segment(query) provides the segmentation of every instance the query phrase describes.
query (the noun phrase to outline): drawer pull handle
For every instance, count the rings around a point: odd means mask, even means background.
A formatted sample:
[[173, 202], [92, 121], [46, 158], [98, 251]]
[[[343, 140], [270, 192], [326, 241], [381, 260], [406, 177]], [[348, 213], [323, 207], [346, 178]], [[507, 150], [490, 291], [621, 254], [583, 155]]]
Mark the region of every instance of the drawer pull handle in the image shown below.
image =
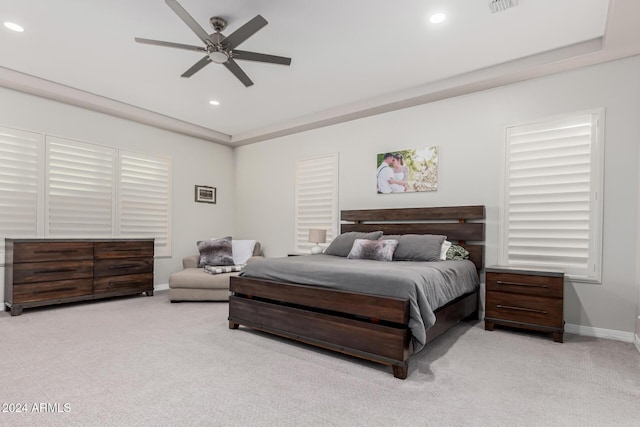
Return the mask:
[[521, 283], [515, 282], [497, 281], [498, 286], [499, 285], [518, 286], [529, 287], [548, 288], [548, 285], [532, 284]]
[[548, 312], [544, 310], [531, 309], [527, 308], [510, 306], [505, 306], [497, 304], [496, 307], [502, 309], [518, 310], [519, 311], [533, 312], [543, 314], [548, 314]]
[[120, 287], [124, 286], [137, 285], [141, 283], [141, 281], [137, 280], [139, 281], [132, 281], [114, 282], [110, 282], [108, 283], [108, 287]]
[[62, 288], [53, 289], [45, 290], [37, 290], [33, 291], [33, 294], [42, 294], [58, 292], [70, 291], [76, 289], [73, 287], [64, 287]]
[[47, 270], [38, 270], [34, 271], [34, 274], [44, 274], [57, 273], [72, 272], [76, 271], [76, 269], [70, 268], [61, 268], [63, 269]]
[[110, 270], [115, 269], [124, 269], [138, 267], [138, 265], [136, 264], [127, 264], [123, 265], [119, 265], [111, 266], [109, 268]]
[[74, 253], [79, 251], [76, 249], [58, 249], [56, 250], [35, 250], [34, 253], [39, 254], [57, 253], [61, 254], [66, 253]]

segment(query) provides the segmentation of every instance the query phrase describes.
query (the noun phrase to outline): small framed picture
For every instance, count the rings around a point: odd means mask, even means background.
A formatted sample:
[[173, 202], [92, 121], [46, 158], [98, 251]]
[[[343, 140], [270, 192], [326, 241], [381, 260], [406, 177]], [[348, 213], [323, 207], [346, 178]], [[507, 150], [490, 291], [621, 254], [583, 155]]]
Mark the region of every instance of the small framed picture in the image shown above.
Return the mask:
[[216, 188], [208, 186], [195, 185], [195, 201], [203, 203], [209, 203], [216, 204]]

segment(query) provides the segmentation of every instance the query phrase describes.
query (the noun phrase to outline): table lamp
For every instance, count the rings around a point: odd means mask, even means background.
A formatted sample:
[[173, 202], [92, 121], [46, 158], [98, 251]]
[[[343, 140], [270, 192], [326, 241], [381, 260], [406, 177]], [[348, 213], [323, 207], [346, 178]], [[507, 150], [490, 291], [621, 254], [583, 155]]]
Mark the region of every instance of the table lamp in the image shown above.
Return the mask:
[[309, 242], [315, 243], [315, 245], [311, 247], [311, 254], [318, 254], [322, 253], [323, 249], [318, 243], [326, 243], [326, 230], [320, 229], [310, 229], [308, 239]]

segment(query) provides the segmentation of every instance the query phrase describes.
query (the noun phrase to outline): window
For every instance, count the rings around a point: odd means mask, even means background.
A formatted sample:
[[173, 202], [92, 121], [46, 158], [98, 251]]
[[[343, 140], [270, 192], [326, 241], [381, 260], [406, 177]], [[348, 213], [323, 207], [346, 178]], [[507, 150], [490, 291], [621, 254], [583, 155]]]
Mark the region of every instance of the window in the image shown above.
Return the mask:
[[338, 154], [300, 160], [296, 162], [295, 169], [295, 251], [309, 253], [313, 243], [308, 242], [309, 229], [321, 229], [326, 230], [326, 239], [329, 244], [336, 235], [337, 226], [338, 170]]
[[[0, 128], [0, 238], [6, 237], [33, 237], [37, 235], [39, 230], [38, 211], [43, 199], [41, 165], [44, 143], [42, 135], [37, 133], [21, 131], [7, 128]], [[4, 262], [3, 249], [2, 249], [0, 263]], [[4, 247], [4, 240], [0, 244], [0, 248]]]
[[47, 237], [82, 238], [112, 237], [114, 233], [112, 207], [115, 199], [114, 188], [115, 149], [86, 143], [46, 136], [46, 145], [47, 182], [46, 186], [47, 210], [45, 228]]
[[566, 275], [575, 280], [590, 281], [600, 281], [601, 260], [603, 135], [602, 117], [603, 110], [566, 116], [548, 121], [509, 127], [506, 130], [505, 177], [503, 190], [504, 202], [502, 212], [502, 247], [501, 262], [506, 264], [564, 269]]
[[170, 211], [171, 201], [170, 187], [171, 165], [168, 159], [154, 157], [144, 154], [120, 151], [119, 156], [119, 229], [121, 237], [144, 238], [155, 238], [155, 251], [157, 256], [170, 255], [171, 242], [170, 235]]
[[114, 237], [155, 238], [155, 256], [171, 256], [171, 161], [164, 158], [34, 133], [0, 127], [0, 264], [4, 259], [4, 238], [34, 238], [41, 237], [64, 238], [109, 238]]

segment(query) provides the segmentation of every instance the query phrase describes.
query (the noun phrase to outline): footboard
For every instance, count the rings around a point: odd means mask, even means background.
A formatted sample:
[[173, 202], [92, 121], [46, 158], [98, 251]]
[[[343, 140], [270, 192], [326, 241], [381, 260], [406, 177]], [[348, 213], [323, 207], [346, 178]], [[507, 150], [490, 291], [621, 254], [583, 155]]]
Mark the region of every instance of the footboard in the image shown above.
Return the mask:
[[229, 327], [235, 329], [241, 325], [332, 350], [391, 366], [396, 377], [406, 379], [407, 373], [411, 334], [408, 328], [409, 312], [409, 300], [335, 290], [242, 277], [232, 277], [230, 283], [231, 296], [229, 302]]

